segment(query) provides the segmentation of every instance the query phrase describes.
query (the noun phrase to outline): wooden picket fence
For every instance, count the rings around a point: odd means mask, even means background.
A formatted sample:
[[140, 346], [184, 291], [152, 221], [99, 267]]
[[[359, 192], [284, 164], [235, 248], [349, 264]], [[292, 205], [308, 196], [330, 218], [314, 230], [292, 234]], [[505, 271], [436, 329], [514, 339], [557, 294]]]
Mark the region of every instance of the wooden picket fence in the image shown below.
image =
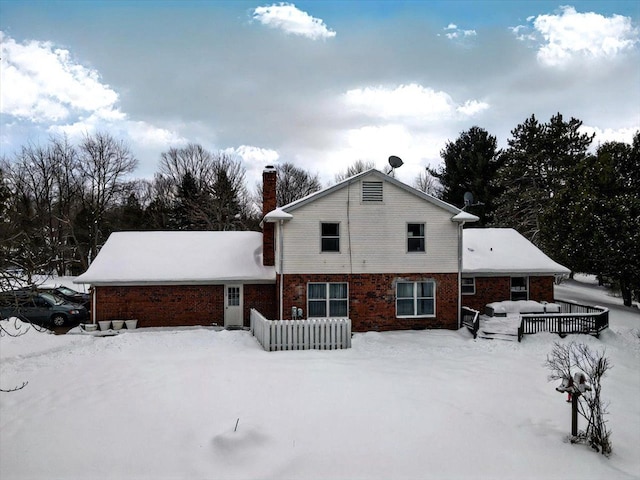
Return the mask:
[[347, 318], [324, 318], [301, 320], [268, 320], [255, 309], [251, 309], [250, 316], [250, 329], [252, 333], [266, 351], [289, 350], [305, 350], [309, 349], [328, 350], [346, 349], [351, 347], [351, 320]]

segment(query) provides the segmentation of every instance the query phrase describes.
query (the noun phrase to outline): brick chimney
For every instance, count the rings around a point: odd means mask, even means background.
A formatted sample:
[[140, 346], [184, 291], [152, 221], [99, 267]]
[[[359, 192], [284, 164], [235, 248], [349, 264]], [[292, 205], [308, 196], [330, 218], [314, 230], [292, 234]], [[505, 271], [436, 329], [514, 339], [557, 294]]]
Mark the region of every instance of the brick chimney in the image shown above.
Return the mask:
[[[277, 170], [272, 166], [268, 164], [263, 171], [263, 219], [266, 214], [272, 211], [277, 207], [276, 192], [276, 188]], [[263, 222], [263, 266], [275, 266], [275, 237], [274, 239], [275, 223]]]

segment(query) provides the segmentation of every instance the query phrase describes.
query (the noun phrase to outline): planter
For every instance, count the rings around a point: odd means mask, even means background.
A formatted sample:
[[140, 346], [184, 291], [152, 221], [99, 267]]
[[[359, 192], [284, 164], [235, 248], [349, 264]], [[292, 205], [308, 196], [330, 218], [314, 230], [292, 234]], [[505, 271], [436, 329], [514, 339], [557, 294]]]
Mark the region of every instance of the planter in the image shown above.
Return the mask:
[[124, 320], [112, 320], [113, 329], [115, 330], [119, 330], [123, 328], [124, 324]]
[[137, 319], [132, 319], [134, 320], [127, 320], [125, 321], [126, 327], [129, 330], [138, 328], [137, 327]]
[[111, 321], [100, 321], [98, 322], [101, 331], [105, 331], [110, 329]]
[[84, 324], [83, 327], [84, 330], [88, 332], [93, 332], [97, 330], [98, 329], [98, 325], [94, 324]]

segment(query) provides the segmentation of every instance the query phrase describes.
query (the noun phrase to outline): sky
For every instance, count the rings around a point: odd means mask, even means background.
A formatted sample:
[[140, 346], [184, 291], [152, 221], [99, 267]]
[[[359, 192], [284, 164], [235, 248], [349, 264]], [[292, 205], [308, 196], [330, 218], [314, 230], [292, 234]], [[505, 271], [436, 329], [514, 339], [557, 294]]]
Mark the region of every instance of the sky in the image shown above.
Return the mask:
[[427, 167], [441, 166], [440, 150], [474, 125], [497, 137], [500, 148], [506, 146], [511, 130], [533, 114], [544, 123], [557, 113], [582, 120], [584, 132], [596, 133], [595, 144], [613, 140], [629, 142], [640, 127], [640, 1], [305, 1], [281, 3], [254, 1], [120, 1], [16, 1], [0, 0], [0, 155], [10, 158], [25, 144], [45, 145], [50, 136], [66, 134], [74, 142], [93, 132], [107, 132], [127, 143], [139, 162], [134, 178], [151, 178], [158, 169], [161, 152], [195, 142], [213, 152], [223, 152], [242, 161], [250, 188], [256, 183], [265, 165], [289, 162], [319, 176], [325, 186], [356, 160], [370, 161], [383, 171], [391, 154], [401, 157], [405, 164], [397, 172], [397, 178], [410, 184]]

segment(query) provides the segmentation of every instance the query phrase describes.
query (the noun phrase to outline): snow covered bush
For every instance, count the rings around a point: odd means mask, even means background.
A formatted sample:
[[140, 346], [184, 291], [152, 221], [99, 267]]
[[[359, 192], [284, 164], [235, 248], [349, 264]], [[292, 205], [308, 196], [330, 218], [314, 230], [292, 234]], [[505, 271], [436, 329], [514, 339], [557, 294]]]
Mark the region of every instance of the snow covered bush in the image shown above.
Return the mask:
[[587, 428], [583, 431], [579, 431], [576, 437], [572, 438], [572, 442], [580, 442], [587, 443], [595, 450], [607, 456], [613, 451], [610, 438], [611, 433], [607, 428], [604, 416], [608, 413], [606, 409], [608, 405], [601, 398], [601, 380], [605, 374], [612, 366], [604, 355], [605, 351], [592, 351], [587, 345], [574, 342], [566, 344], [556, 342], [550, 355], [546, 359], [545, 366], [551, 370], [548, 380], [562, 380], [574, 378], [574, 373], [581, 373], [585, 375], [590, 389], [578, 394], [578, 412], [587, 422]]

